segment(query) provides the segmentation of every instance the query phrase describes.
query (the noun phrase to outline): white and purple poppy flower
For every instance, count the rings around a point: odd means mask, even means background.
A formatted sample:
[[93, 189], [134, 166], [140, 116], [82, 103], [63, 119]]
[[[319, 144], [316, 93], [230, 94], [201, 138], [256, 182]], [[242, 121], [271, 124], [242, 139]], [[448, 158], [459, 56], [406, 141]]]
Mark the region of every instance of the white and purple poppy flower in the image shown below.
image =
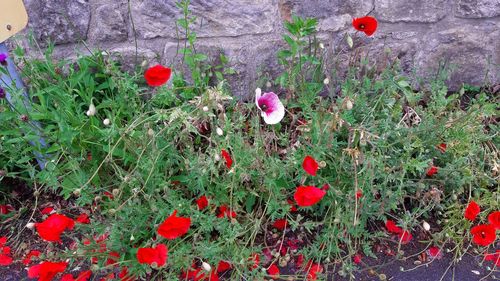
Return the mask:
[[261, 112], [261, 115], [266, 123], [271, 125], [279, 123], [284, 117], [285, 113], [285, 109], [279, 98], [275, 93], [271, 92], [262, 94], [261, 89], [257, 87], [256, 92], [256, 97], [255, 101], [257, 106]]

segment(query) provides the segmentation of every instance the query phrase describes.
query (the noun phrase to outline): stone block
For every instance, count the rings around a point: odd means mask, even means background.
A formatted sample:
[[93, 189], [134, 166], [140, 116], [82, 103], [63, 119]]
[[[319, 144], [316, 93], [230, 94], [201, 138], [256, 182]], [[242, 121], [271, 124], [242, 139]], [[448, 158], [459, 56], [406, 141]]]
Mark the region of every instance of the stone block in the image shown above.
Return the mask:
[[[277, 0], [234, 0], [230, 1], [218, 0], [192, 0], [190, 9], [197, 18], [193, 25], [193, 29], [197, 34], [198, 37], [233, 37], [251, 34], [256, 35], [269, 33], [279, 26], [280, 22]], [[175, 1], [169, 0], [142, 0], [133, 2], [132, 13], [138, 34], [141, 39], [149, 39], [158, 37], [177, 38], [176, 20], [182, 17], [181, 11], [176, 6]]]
[[118, 2], [105, 3], [95, 8], [93, 15], [92, 25], [88, 36], [91, 41], [104, 42], [119, 42], [126, 41], [128, 37], [127, 22], [127, 9], [126, 7], [127, 3], [123, 1], [116, 1]]
[[436, 22], [444, 18], [449, 11], [449, 5], [447, 0], [410, 0], [406, 1], [396, 0], [375, 0], [375, 15], [378, 20], [394, 23], [397, 22], [412, 22], [431, 23]]
[[36, 39], [43, 43], [49, 40], [56, 44], [61, 44], [72, 43], [87, 39], [87, 33], [91, 15], [91, 11], [88, 0], [74, 0], [70, 1], [60, 0], [24, 0], [29, 16], [29, 26], [33, 31]]
[[456, 9], [455, 12], [456, 16], [464, 18], [486, 18], [500, 16], [500, 0], [454, 0]]

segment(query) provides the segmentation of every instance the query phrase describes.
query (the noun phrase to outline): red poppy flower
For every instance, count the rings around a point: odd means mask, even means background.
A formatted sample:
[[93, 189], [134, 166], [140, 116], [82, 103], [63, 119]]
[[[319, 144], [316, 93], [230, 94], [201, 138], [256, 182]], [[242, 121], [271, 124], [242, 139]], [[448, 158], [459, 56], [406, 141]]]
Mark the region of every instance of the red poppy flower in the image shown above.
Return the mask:
[[471, 200], [466, 209], [464, 215], [465, 218], [471, 221], [474, 221], [479, 213], [480, 213], [480, 208], [478, 204], [473, 200]]
[[36, 265], [33, 266], [28, 269], [28, 277], [31, 278], [38, 278], [38, 281], [51, 281], [57, 274], [65, 271], [68, 265], [68, 263], [64, 262], [49, 262], [47, 261], [40, 264]]
[[385, 224], [386, 228], [388, 232], [398, 234], [403, 233], [403, 229], [397, 226], [395, 222], [391, 220], [387, 220]]
[[168, 256], [168, 251], [167, 247], [163, 244], [160, 244], [155, 247], [151, 248], [139, 248], [136, 257], [137, 255], [138, 262], [141, 264], [147, 264], [151, 265], [155, 262], [156, 266], [160, 267], [164, 266], [167, 260]]
[[375, 32], [377, 29], [378, 23], [376, 19], [373, 17], [367, 16], [365, 17], [352, 19], [352, 26], [357, 30], [363, 32], [368, 36], [372, 36]]
[[352, 22], [353, 27], [357, 30], [360, 31], [364, 32], [367, 36], [370, 36], [374, 34], [377, 29], [378, 24], [377, 20], [373, 17], [367, 16], [360, 18], [354, 18]]
[[279, 230], [284, 230], [286, 228], [287, 224], [287, 220], [285, 219], [278, 219], [273, 223], [273, 227]]
[[302, 165], [303, 168], [306, 172], [307, 173], [313, 176], [316, 176], [317, 174], [318, 166], [319, 168], [318, 164], [313, 157], [312, 157], [308, 155], [304, 158]]
[[221, 152], [222, 157], [225, 159], [226, 166], [229, 170], [230, 169], [233, 163], [233, 161], [230, 155], [226, 150], [222, 149]]
[[445, 153], [447, 148], [447, 144], [446, 143], [442, 143], [438, 145], [437, 148], [439, 150], [443, 153]]
[[356, 191], [355, 195], [356, 199], [360, 199], [363, 195], [362, 189], [361, 191], [360, 189]]
[[495, 228], [491, 225], [478, 225], [471, 228], [470, 232], [473, 236], [473, 237], [472, 241], [476, 244], [482, 246], [487, 246], [491, 244], [495, 241], [496, 237], [496, 232]]
[[65, 274], [61, 279], [61, 281], [88, 281], [90, 278], [92, 274], [92, 272], [91, 270], [87, 270], [87, 271], [82, 272], [78, 275], [76, 279], [75, 278], [74, 279], [72, 274]]
[[35, 223], [36, 229], [41, 238], [47, 241], [60, 241], [60, 235], [67, 229], [73, 229], [74, 225], [74, 221], [66, 216], [58, 214], [53, 214], [46, 219], [46, 220], [41, 223]]
[[172, 240], [177, 238], [187, 233], [190, 227], [191, 223], [191, 219], [183, 217], [177, 217], [177, 210], [174, 210], [173, 214], [169, 217], [159, 226], [158, 230], [158, 234], [168, 239]]
[[275, 280], [279, 278], [280, 270], [275, 264], [272, 264], [267, 270], [268, 275], [273, 279]]
[[427, 173], [427, 176], [431, 177], [438, 172], [438, 167], [434, 166], [433, 166], [427, 171], [426, 175]]
[[121, 281], [133, 281], [137, 279], [134, 275], [129, 274], [128, 269], [128, 267], [122, 267], [121, 271], [119, 272], [118, 277], [119, 277]]
[[45, 208], [41, 210], [41, 213], [44, 215], [48, 215], [52, 213], [53, 211], [54, 213], [54, 208], [52, 207], [45, 207]]
[[353, 256], [353, 262], [356, 264], [360, 264], [362, 260], [362, 256], [359, 254], [357, 254]]
[[491, 225], [497, 230], [500, 230], [500, 211], [495, 211], [488, 215], [488, 220]]
[[206, 196], [204, 195], [200, 197], [196, 200], [196, 203], [198, 207], [199, 210], [201, 210], [205, 209], [208, 205], [208, 200]]
[[408, 231], [406, 230], [401, 233], [398, 234], [399, 239], [401, 242], [401, 244], [405, 244], [409, 243], [412, 239], [413, 237], [411, 233]]
[[109, 191], [105, 191], [103, 192], [104, 196], [105, 196], [111, 200], [114, 199], [114, 195], [110, 192]]
[[313, 281], [317, 280], [317, 274], [323, 272], [323, 267], [319, 264], [312, 263], [310, 260], [306, 266], [307, 270], [308, 268], [307, 279], [309, 281]]
[[290, 199], [287, 199], [287, 202], [290, 206], [290, 212], [294, 212], [298, 211], [297, 207], [295, 205], [294, 201]]
[[232, 218], [236, 218], [237, 214], [233, 211], [229, 209], [226, 205], [223, 205], [219, 207], [218, 211], [217, 218], [225, 218], [223, 217]]
[[252, 255], [249, 260], [252, 261], [251, 269], [255, 269], [258, 268], [258, 267], [260, 263], [260, 256], [256, 253], [252, 254]]
[[0, 251], [0, 266], [7, 266], [11, 264], [12, 264], [13, 260], [11, 256], [11, 248], [8, 246], [3, 246], [4, 242], [1, 246]]
[[5, 215], [9, 213], [13, 210], [13, 207], [9, 205], [0, 205], [0, 214]]
[[304, 256], [303, 254], [299, 254], [296, 259], [296, 264], [297, 268], [302, 268], [302, 267], [304, 260]]
[[89, 216], [85, 213], [80, 214], [78, 217], [77, 217], [75, 221], [78, 223], [83, 224], [89, 224], [90, 222]]
[[485, 255], [485, 261], [493, 261], [497, 267], [500, 267], [500, 250], [496, 250], [496, 253], [486, 254]]
[[215, 270], [219, 273], [224, 272], [232, 268], [232, 267], [231, 263], [227, 262], [223, 260], [222, 260], [218, 263], [217, 270]]
[[192, 268], [181, 272], [181, 280], [188, 280], [199, 281], [206, 277], [204, 273], [203, 273], [201, 268], [199, 267], [194, 263], [193, 262]]
[[42, 252], [35, 250], [33, 250], [29, 252], [23, 260], [22, 263], [26, 266], [28, 266], [31, 262], [33, 257], [39, 257], [41, 253]]
[[161, 86], [167, 82], [170, 78], [171, 74], [171, 69], [160, 65], [157, 65], [150, 68], [145, 72], [144, 76], [148, 85], [153, 87], [157, 87]]
[[442, 254], [440, 249], [434, 245], [427, 250], [427, 254], [433, 259], [440, 259], [442, 258]]
[[311, 206], [317, 203], [323, 198], [326, 193], [325, 191], [313, 186], [298, 186], [295, 193], [294, 198], [297, 203], [298, 206], [305, 207]]
[[113, 252], [109, 252], [108, 257], [105, 264], [108, 266], [108, 265], [112, 265], [116, 264], [119, 260], [120, 258], [120, 254], [118, 252], [112, 251]]

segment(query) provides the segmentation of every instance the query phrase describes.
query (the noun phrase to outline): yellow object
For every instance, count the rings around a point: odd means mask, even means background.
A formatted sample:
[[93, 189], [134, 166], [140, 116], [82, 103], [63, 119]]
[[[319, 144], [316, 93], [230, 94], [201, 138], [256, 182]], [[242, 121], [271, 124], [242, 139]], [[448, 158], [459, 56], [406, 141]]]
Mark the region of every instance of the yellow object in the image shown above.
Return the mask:
[[0, 0], [0, 42], [3, 42], [14, 35], [19, 32], [27, 26], [28, 22], [28, 16], [24, 4], [22, 0]]

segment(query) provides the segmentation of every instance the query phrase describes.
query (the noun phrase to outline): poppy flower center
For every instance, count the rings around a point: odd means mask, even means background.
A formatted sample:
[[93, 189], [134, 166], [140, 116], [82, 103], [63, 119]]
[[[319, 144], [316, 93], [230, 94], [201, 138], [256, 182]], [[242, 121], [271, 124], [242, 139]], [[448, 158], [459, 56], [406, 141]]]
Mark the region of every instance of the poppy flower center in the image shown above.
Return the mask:
[[363, 24], [362, 23], [359, 27], [361, 28], [359, 29], [365, 29], [365, 25]]
[[269, 107], [265, 104], [264, 104], [260, 106], [262, 111], [266, 112], [268, 108]]

